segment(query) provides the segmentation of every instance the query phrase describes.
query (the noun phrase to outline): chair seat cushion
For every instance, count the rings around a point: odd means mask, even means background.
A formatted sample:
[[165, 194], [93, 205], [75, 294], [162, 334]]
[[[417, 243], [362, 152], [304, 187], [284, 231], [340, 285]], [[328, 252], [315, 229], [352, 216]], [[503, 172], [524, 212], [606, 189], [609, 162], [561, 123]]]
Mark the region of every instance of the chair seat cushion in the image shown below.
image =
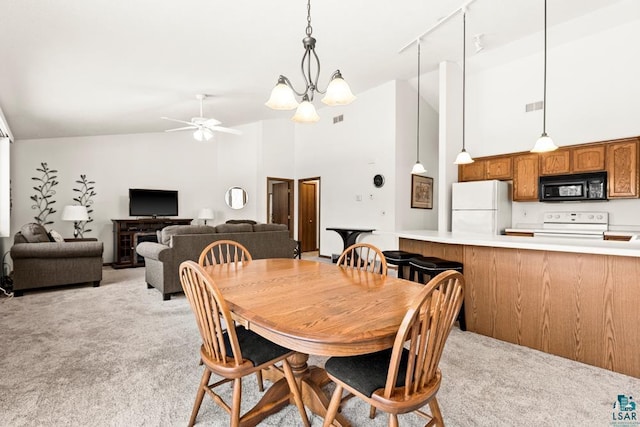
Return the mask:
[[408, 262], [411, 258], [420, 256], [419, 254], [398, 250], [389, 250], [387, 251], [382, 251], [383, 254], [387, 262], [404, 262], [402, 261]]
[[[325, 369], [327, 373], [345, 383], [366, 396], [371, 396], [378, 389], [385, 387], [392, 351], [392, 349], [387, 349], [379, 352], [357, 356], [343, 357], [332, 357], [327, 360], [325, 364]], [[402, 387], [405, 383], [406, 368], [408, 356], [408, 351], [404, 348], [396, 382], [396, 387]]]
[[413, 258], [409, 260], [410, 265], [420, 268], [428, 269], [433, 270], [461, 270], [463, 266], [460, 262], [445, 260], [440, 258], [434, 257], [428, 257], [420, 256]]
[[[252, 331], [248, 330], [241, 326], [236, 326], [235, 329], [241, 351], [243, 358], [251, 361], [256, 366], [260, 365], [283, 355], [291, 352], [291, 350], [278, 345], [266, 339]], [[227, 354], [232, 354], [231, 346], [228, 340], [228, 335], [225, 333], [225, 343]]]

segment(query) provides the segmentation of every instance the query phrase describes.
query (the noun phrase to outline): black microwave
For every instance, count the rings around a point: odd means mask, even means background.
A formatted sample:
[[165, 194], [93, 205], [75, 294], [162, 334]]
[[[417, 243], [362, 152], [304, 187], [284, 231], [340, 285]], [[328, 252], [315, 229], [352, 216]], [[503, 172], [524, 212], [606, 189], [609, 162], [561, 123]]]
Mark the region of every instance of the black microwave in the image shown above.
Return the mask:
[[607, 200], [607, 172], [595, 172], [593, 173], [547, 176], [541, 176], [539, 179], [539, 201], [586, 201]]

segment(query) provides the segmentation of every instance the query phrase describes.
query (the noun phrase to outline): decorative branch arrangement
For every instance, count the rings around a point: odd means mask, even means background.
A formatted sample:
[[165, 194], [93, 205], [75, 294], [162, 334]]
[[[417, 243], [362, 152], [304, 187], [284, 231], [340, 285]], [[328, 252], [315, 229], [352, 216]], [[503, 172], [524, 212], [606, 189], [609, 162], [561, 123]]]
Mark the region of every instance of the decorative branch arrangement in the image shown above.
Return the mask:
[[38, 214], [34, 218], [37, 223], [43, 226], [53, 224], [53, 221], [47, 221], [48, 216], [56, 212], [53, 206], [56, 202], [52, 198], [56, 193], [53, 188], [59, 183], [56, 179], [58, 170], [49, 169], [46, 162], [42, 162], [40, 168], [36, 168], [37, 171], [42, 173], [42, 177], [33, 177], [31, 179], [40, 183], [32, 188], [36, 190], [36, 194], [29, 198], [36, 203], [32, 205], [32, 209], [38, 209]]
[[80, 180], [74, 181], [78, 184], [80, 184], [80, 188], [73, 188], [74, 192], [80, 193], [78, 197], [73, 198], [74, 201], [81, 205], [86, 207], [89, 217], [88, 221], [82, 221], [78, 223], [79, 237], [82, 238], [85, 232], [90, 232], [93, 230], [85, 228], [93, 221], [92, 214], [93, 210], [90, 206], [94, 203], [92, 199], [97, 193], [95, 192], [94, 181], [88, 181], [85, 174], [80, 174]]

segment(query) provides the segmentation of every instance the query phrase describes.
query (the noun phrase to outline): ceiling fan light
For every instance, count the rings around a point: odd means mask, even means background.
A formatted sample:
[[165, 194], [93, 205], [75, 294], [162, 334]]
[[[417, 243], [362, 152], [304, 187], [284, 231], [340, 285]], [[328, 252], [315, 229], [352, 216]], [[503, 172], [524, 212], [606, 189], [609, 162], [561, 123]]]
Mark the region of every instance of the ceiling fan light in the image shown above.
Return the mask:
[[348, 105], [356, 99], [346, 81], [342, 77], [339, 71], [337, 71], [329, 84], [325, 95], [321, 101], [325, 104], [331, 106], [344, 105]]
[[423, 165], [418, 161], [414, 164], [414, 165], [411, 172], [413, 174], [420, 174], [425, 173], [427, 172]]
[[462, 150], [457, 156], [454, 162], [454, 164], [459, 164], [457, 165], [464, 164], [469, 164], [474, 162], [474, 161], [468, 152], [463, 148]]
[[196, 140], [202, 142], [211, 140], [214, 136], [212, 131], [208, 129], [204, 128], [200, 128], [195, 131], [193, 135]]
[[273, 89], [270, 96], [269, 100], [264, 104], [268, 107], [275, 110], [291, 110], [295, 109], [299, 105], [295, 98], [293, 90], [280, 79]]
[[534, 153], [541, 153], [553, 151], [558, 148], [550, 137], [544, 132], [538, 139], [533, 147], [530, 151]]
[[299, 105], [294, 116], [293, 115], [292, 120], [298, 123], [313, 123], [318, 122], [320, 118], [316, 111], [315, 107], [311, 102], [306, 99], [304, 99]]

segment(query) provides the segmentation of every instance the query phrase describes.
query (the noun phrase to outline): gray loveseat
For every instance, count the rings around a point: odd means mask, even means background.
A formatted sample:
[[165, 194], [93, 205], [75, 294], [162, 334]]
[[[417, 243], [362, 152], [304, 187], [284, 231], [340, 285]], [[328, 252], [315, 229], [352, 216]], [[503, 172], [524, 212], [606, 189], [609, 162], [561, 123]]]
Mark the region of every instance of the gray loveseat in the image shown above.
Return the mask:
[[145, 258], [145, 279], [149, 288], [154, 287], [161, 292], [164, 300], [169, 300], [173, 293], [183, 292], [179, 279], [179, 267], [182, 262], [188, 260], [197, 261], [203, 249], [212, 242], [220, 240], [232, 240], [240, 243], [248, 249], [253, 259], [274, 258], [293, 258], [298, 243], [289, 237], [289, 232], [286, 225], [274, 224], [242, 224], [222, 224], [217, 226], [195, 225], [176, 225], [166, 227], [159, 232], [158, 242], [143, 242], [137, 245], [136, 252]]
[[15, 296], [21, 296], [25, 290], [63, 285], [83, 283], [92, 283], [94, 287], [98, 287], [102, 279], [103, 249], [103, 242], [96, 241], [96, 239], [83, 239], [79, 241], [50, 241], [45, 228], [37, 224], [27, 224], [14, 236], [14, 244], [10, 251], [13, 262], [13, 290]]

